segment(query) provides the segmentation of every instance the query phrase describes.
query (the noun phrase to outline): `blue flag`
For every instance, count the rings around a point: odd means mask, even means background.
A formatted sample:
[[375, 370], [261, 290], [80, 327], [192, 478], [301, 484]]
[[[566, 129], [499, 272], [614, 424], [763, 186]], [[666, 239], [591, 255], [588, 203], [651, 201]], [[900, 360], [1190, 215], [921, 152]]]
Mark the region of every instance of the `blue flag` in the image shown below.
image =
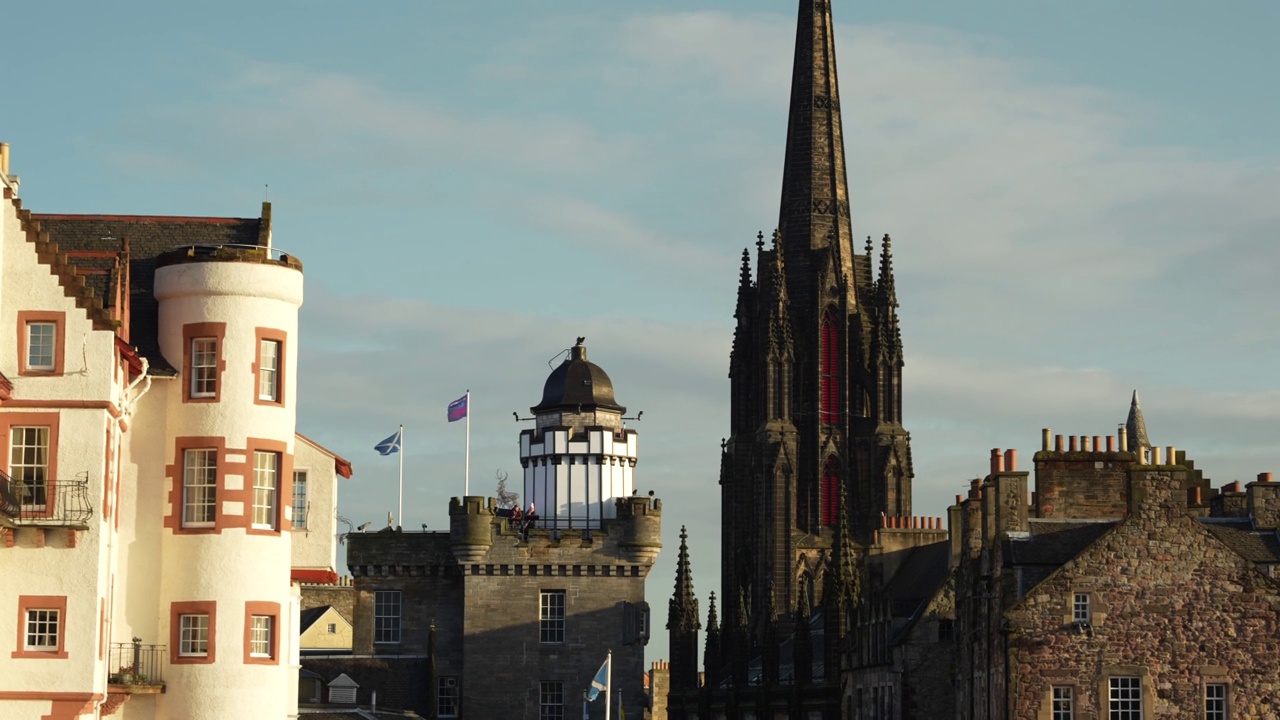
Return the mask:
[[465, 395], [460, 398], [450, 403], [447, 409], [447, 417], [449, 422], [457, 421], [467, 417], [468, 411], [468, 401], [469, 395]]
[[374, 449], [384, 456], [399, 452], [401, 448], [402, 436], [403, 428], [401, 427], [396, 433], [374, 446]]
[[588, 701], [593, 701], [598, 697], [601, 692], [606, 692], [608, 683], [609, 665], [610, 660], [607, 656], [606, 659], [593, 679], [588, 694]]

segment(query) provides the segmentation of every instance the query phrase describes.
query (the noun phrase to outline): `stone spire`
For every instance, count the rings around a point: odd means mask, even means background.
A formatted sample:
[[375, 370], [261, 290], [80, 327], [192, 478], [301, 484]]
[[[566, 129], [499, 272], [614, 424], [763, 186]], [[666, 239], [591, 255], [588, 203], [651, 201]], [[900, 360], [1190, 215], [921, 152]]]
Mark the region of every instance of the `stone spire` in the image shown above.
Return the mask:
[[670, 670], [670, 690], [673, 697], [690, 696], [698, 690], [698, 632], [700, 624], [697, 600], [693, 592], [693, 585], [688, 553], [686, 528], [682, 525], [674, 594], [670, 601], [667, 625], [671, 653]]
[[804, 251], [823, 247], [834, 241], [834, 249], [845, 278], [852, 282], [853, 248], [849, 217], [849, 197], [846, 173], [831, 5], [828, 0], [800, 0], [799, 5], [779, 225], [790, 257], [801, 258]]
[[1126, 425], [1126, 432], [1130, 448], [1145, 447], [1151, 446], [1136, 388], [1133, 393]]
[[902, 358], [901, 332], [896, 313], [898, 305], [892, 261], [891, 240], [889, 235], [885, 234], [882, 243], [882, 250], [880, 258], [879, 276], [876, 283], [876, 301], [879, 330], [881, 334], [881, 352], [891, 359], [900, 363]]
[[716, 596], [713, 590], [709, 596], [709, 609], [707, 618], [704, 657], [704, 667], [706, 675], [706, 686], [715, 688], [721, 680], [722, 662], [722, 651], [721, 632], [716, 607]]
[[842, 641], [849, 629], [849, 616], [859, 603], [861, 592], [860, 580], [856, 564], [856, 551], [854, 547], [848, 521], [848, 487], [842, 478], [838, 488], [837, 522], [832, 542], [832, 546], [823, 580], [824, 664], [830, 673], [839, 668]]
[[674, 592], [669, 604], [668, 629], [686, 632], [695, 632], [701, 628], [699, 617], [698, 602], [693, 591], [693, 585], [687, 543], [687, 529], [682, 525], [680, 536], [680, 543]]

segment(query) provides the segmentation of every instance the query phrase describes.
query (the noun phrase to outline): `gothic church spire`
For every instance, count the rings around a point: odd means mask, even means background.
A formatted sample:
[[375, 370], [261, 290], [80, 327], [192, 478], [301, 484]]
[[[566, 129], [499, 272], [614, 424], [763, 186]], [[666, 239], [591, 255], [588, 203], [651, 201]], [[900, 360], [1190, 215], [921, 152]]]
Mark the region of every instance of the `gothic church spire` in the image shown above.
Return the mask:
[[834, 244], [833, 249], [846, 279], [853, 280], [853, 247], [850, 227], [849, 196], [846, 173], [831, 5], [827, 0], [799, 0], [799, 6], [779, 224], [789, 257], [798, 258], [806, 254], [801, 252]]

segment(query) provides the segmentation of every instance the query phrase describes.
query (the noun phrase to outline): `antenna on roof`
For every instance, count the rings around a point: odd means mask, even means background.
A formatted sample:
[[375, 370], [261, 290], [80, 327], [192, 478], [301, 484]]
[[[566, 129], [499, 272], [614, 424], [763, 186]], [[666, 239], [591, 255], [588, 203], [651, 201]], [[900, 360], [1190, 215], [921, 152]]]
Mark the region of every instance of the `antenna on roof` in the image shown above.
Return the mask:
[[269, 201], [269, 184], [264, 183], [264, 202]]

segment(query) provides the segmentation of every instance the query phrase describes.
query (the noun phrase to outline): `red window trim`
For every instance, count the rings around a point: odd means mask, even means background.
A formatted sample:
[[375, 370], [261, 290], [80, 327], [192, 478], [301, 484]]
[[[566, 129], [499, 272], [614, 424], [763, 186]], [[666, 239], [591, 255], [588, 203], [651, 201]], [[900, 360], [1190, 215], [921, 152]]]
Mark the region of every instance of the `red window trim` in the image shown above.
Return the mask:
[[819, 417], [821, 425], [835, 425], [839, 423], [840, 384], [839, 380], [840, 362], [839, 333], [831, 311], [827, 310], [823, 314], [820, 326], [819, 372], [820, 378]]
[[12, 477], [11, 433], [12, 427], [36, 427], [47, 426], [49, 430], [49, 459], [46, 483], [46, 509], [41, 517], [53, 517], [56, 510], [56, 490], [58, 483], [58, 471], [59, 413], [22, 413], [17, 412], [0, 414], [0, 450], [4, 453], [0, 461], [6, 473]]
[[[261, 438], [248, 438], [246, 449], [228, 448], [224, 436], [182, 436], [175, 439], [172, 461], [165, 469], [169, 484], [169, 511], [164, 520], [164, 526], [175, 534], [219, 534], [231, 528], [240, 528], [253, 535], [278, 536], [290, 527], [286, 526], [285, 511], [286, 502], [291, 505], [294, 458], [285, 442]], [[214, 526], [183, 527], [183, 505], [185, 450], [215, 449], [218, 457], [215, 516]], [[253, 528], [253, 475], [255, 450], [278, 453], [280, 460], [277, 482], [276, 515], [273, 529]], [[238, 503], [243, 511], [239, 516], [226, 514], [225, 509], [228, 503]], [[240, 489], [228, 489], [226, 482], [228, 475], [241, 477]], [[227, 457], [241, 454], [245, 460], [230, 462]]]
[[[30, 659], [66, 659], [68, 655], [66, 648], [67, 596], [34, 596], [20, 595], [18, 599], [17, 643], [15, 651], [11, 654], [11, 658]], [[43, 610], [41, 609], [59, 610], [58, 631], [58, 646], [55, 651], [33, 650], [25, 650], [25, 641], [27, 614], [28, 610]]]
[[[216, 628], [217, 622], [216, 601], [180, 601], [170, 603], [170, 664], [213, 664], [216, 659]], [[208, 625], [207, 656], [184, 656], [180, 654], [181, 628], [180, 617], [183, 615], [207, 615], [209, 619]]]
[[[287, 444], [283, 442], [265, 439], [249, 438], [246, 450], [245, 489], [247, 494], [243, 527], [247, 534], [277, 536], [287, 529], [284, 509], [287, 502], [291, 508], [292, 500], [293, 455], [289, 454]], [[277, 482], [274, 525], [273, 529], [258, 528], [253, 526], [254, 512], [254, 491], [253, 487], [254, 455], [257, 451], [277, 453], [279, 460]]]
[[[243, 659], [244, 664], [273, 665], [279, 665], [280, 631], [280, 604], [275, 602], [261, 601], [247, 601], [245, 605]], [[268, 616], [272, 618], [271, 645], [268, 657], [251, 656], [252, 636], [252, 620], [254, 616]]]
[[[18, 376], [60, 376], [64, 374], [65, 362], [65, 343], [66, 313], [61, 311], [18, 311], [17, 319]], [[35, 322], [46, 322], [55, 324], [54, 365], [53, 370], [35, 369], [28, 368], [27, 325]]]
[[[204, 322], [202, 323], [191, 323], [183, 325], [183, 364], [182, 368], [183, 382], [183, 403], [216, 403], [220, 401], [224, 373], [226, 369], [225, 346], [226, 323], [218, 322]], [[215, 338], [217, 345], [217, 363], [214, 393], [212, 397], [192, 397], [191, 391], [193, 378], [192, 361], [192, 341], [201, 338]]]
[[[287, 332], [273, 328], [257, 327], [255, 333], [254, 360], [252, 364], [252, 369], [254, 378], [253, 393], [254, 403], [258, 405], [280, 407], [284, 407], [285, 401], [286, 374]], [[261, 399], [259, 391], [261, 376], [262, 342], [267, 340], [277, 342], [278, 346], [276, 383], [277, 387], [276, 400]]]

